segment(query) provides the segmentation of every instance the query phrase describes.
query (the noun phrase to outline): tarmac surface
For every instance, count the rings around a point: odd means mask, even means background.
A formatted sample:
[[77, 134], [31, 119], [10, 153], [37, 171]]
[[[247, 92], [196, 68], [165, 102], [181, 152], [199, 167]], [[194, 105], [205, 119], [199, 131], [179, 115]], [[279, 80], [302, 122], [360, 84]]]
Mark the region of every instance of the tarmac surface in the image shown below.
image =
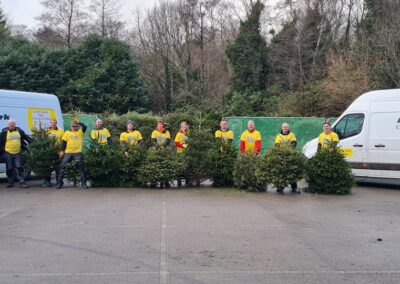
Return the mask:
[[350, 196], [329, 196], [306, 194], [247, 193], [235, 190], [216, 190], [208, 188], [159, 190], [141, 189], [82, 189], [66, 188], [59, 190], [34, 187], [27, 190], [18, 188], [6, 189], [4, 182], [0, 187], [0, 283], [174, 283], [390, 283], [400, 283], [400, 190], [393, 188], [381, 188], [370, 186], [355, 187]]

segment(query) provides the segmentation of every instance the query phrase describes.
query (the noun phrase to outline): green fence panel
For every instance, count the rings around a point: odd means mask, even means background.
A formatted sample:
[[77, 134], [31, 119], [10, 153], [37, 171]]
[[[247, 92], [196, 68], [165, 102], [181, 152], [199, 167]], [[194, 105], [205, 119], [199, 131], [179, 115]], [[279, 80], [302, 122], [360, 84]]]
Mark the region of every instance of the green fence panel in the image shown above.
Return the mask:
[[94, 127], [95, 121], [98, 116], [96, 115], [83, 114], [75, 115], [67, 114], [63, 114], [64, 126], [64, 130], [69, 130], [73, 119], [75, 117], [79, 119], [79, 121], [87, 125], [87, 130], [84, 137], [84, 148], [88, 148], [90, 141], [91, 141], [90, 134]]
[[243, 131], [247, 130], [247, 121], [252, 120], [255, 122], [256, 130], [260, 131], [262, 138], [262, 152], [270, 148], [274, 145], [275, 138], [280, 131], [282, 123], [288, 123], [292, 132], [296, 135], [298, 144], [297, 148], [301, 150], [307, 142], [317, 137], [322, 131], [322, 124], [327, 119], [316, 117], [241, 117], [227, 117], [229, 127], [234, 133], [234, 143], [239, 146], [240, 137]]

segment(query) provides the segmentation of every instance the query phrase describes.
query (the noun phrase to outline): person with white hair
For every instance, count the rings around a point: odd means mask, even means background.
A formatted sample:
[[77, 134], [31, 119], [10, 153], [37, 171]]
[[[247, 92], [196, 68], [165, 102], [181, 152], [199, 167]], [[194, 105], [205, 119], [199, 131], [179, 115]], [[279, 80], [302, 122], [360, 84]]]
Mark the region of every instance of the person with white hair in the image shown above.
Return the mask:
[[10, 119], [7, 123], [7, 127], [2, 130], [0, 134], [0, 148], [2, 152], [6, 162], [6, 170], [7, 178], [8, 182], [7, 187], [13, 187], [15, 179], [18, 179], [19, 183], [22, 188], [27, 188], [29, 187], [25, 182], [23, 175], [22, 161], [20, 153], [25, 146], [31, 142], [31, 138], [20, 128], [16, 126], [16, 120]]
[[101, 118], [97, 118], [95, 122], [95, 127], [91, 132], [91, 139], [99, 144], [108, 144], [110, 147], [112, 143], [112, 141], [111, 136], [107, 128], [103, 127], [103, 121]]
[[[283, 123], [281, 127], [281, 131], [280, 132], [276, 137], [275, 142], [275, 146], [289, 145], [294, 148], [296, 148], [297, 144], [297, 140], [295, 135], [294, 133], [290, 131], [290, 128], [288, 123]], [[291, 183], [292, 192], [295, 193], [300, 193], [297, 189], [297, 182], [292, 182], [294, 183]], [[283, 193], [284, 189], [285, 188], [278, 188], [276, 192]]]
[[261, 146], [262, 139], [261, 135], [259, 131], [255, 130], [255, 124], [253, 120], [249, 120], [247, 124], [248, 129], [242, 133], [240, 140], [240, 151], [242, 154], [247, 153], [253, 153], [257, 155], [259, 155], [261, 151]]

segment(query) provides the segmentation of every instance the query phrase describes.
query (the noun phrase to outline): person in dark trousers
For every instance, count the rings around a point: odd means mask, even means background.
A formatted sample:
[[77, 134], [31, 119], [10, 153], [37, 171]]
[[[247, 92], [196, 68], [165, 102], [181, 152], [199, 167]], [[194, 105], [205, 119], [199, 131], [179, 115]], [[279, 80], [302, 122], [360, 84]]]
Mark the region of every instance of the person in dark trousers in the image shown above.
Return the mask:
[[[280, 133], [276, 136], [275, 142], [275, 146], [285, 145], [289, 145], [293, 147], [294, 148], [296, 148], [297, 144], [297, 140], [295, 135], [294, 133], [290, 131], [288, 123], [283, 123], [281, 129]], [[294, 183], [291, 183], [292, 192], [295, 193], [300, 193], [297, 189], [297, 182], [292, 182]], [[277, 192], [282, 193], [283, 193], [284, 188], [279, 188], [278, 187]]]
[[7, 186], [9, 188], [14, 186], [14, 182], [17, 178], [20, 184], [20, 187], [25, 188], [29, 187], [25, 182], [23, 175], [22, 162], [20, 152], [25, 146], [31, 142], [31, 139], [23, 130], [16, 126], [16, 120], [10, 119], [7, 124], [7, 127], [2, 130], [0, 136], [0, 147], [6, 162], [6, 171], [8, 183]]
[[[75, 117], [71, 125], [70, 131], [66, 131], [63, 136], [61, 143], [61, 148], [60, 157], [62, 160], [59, 170], [57, 189], [61, 189], [63, 186], [63, 181], [65, 172], [65, 168], [68, 163], [73, 160], [77, 161], [80, 176], [81, 188], [88, 188], [86, 181], [85, 174], [82, 161], [83, 160], [82, 155], [83, 140], [87, 127], [85, 124], [79, 122], [79, 120]], [[78, 127], [81, 126], [81, 129]]]

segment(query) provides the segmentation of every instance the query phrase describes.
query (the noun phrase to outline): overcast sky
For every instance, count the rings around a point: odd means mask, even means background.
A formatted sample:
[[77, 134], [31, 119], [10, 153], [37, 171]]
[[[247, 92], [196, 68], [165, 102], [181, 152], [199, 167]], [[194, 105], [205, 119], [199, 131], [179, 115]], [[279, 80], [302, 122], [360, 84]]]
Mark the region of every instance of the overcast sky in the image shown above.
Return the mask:
[[[39, 0], [0, 0], [1, 6], [6, 15], [9, 20], [11, 20], [12, 24], [17, 25], [21, 24], [26, 25], [29, 29], [37, 25], [35, 18], [40, 15], [42, 11], [42, 7]], [[129, 17], [132, 11], [139, 7], [143, 7], [147, 8], [153, 6], [156, 2], [156, 0], [120, 0], [121, 8], [121, 13], [126, 21]], [[88, 3], [91, 1], [87, 0], [85, 1]]]

